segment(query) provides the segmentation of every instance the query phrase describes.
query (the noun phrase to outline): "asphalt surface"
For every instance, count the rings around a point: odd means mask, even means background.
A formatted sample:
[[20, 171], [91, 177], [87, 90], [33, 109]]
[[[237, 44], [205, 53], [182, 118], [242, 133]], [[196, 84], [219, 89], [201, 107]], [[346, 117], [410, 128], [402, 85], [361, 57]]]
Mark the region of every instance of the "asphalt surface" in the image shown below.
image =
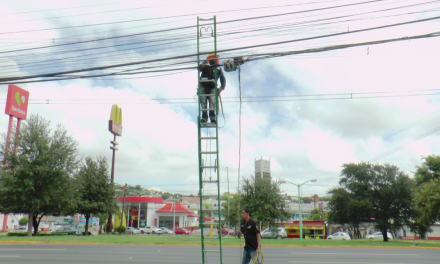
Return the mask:
[[[14, 244], [10, 245], [0, 244], [0, 264], [50, 264], [54, 263], [71, 264], [92, 264], [99, 263], [114, 264], [127, 263], [176, 264], [189, 264], [202, 263], [201, 256], [201, 249], [197, 247], [169, 246], [146, 246], [124, 245], [62, 245], [58, 244], [34, 245]], [[339, 248], [290, 248], [286, 247], [280, 248], [269, 247], [263, 249], [265, 264], [289, 264], [294, 263], [309, 264], [436, 264], [440, 263], [440, 250], [404, 249]], [[241, 264], [239, 248], [223, 247], [223, 264]], [[218, 258], [218, 253], [209, 253], [207, 264], [219, 263]], [[207, 248], [211, 251], [215, 248]]]

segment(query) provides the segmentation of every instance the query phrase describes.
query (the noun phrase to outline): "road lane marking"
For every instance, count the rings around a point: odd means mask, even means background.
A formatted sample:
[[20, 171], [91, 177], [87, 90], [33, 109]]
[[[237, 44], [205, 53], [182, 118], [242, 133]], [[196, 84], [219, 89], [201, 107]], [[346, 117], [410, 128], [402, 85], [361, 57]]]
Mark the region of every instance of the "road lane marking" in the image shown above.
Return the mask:
[[15, 248], [0, 248], [0, 250], [6, 250], [4, 251], [14, 250], [18, 250], [22, 251], [29, 250], [35, 250], [39, 251], [46, 250], [51, 250], [56, 251], [58, 250], [63, 251], [67, 249], [31, 249]]
[[[329, 254], [338, 255], [370, 255], [372, 254], [360, 253], [289, 253], [291, 254], [300, 255], [298, 254], [313, 255], [331, 255]], [[419, 256], [419, 254], [376, 254], [376, 253], [373, 255], [388, 256]]]
[[377, 262], [355, 262], [351, 261], [347, 262], [331, 262], [313, 261], [288, 261], [291, 263], [311, 263], [328, 264], [413, 264], [411, 263], [393, 263], [389, 262], [385, 263]]

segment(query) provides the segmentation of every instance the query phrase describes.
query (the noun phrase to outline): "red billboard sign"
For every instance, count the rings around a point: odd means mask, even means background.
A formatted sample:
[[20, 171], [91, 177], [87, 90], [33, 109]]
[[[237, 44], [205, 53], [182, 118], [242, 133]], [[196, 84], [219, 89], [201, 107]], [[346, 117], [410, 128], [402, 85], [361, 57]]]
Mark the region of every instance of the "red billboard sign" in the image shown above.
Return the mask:
[[24, 120], [26, 120], [27, 112], [29, 97], [29, 92], [17, 86], [13, 85], [9, 85], [8, 90], [8, 92], [6, 104], [5, 114], [17, 117], [18, 118]]

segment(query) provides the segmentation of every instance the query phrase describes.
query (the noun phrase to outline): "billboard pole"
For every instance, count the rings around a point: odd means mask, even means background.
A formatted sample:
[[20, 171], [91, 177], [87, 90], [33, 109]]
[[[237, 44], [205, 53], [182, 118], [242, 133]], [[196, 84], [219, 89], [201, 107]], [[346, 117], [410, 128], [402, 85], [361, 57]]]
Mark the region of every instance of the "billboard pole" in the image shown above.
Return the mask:
[[[9, 147], [13, 126], [13, 118], [17, 116], [17, 121], [15, 138], [14, 155], [17, 155], [19, 131], [20, 133], [21, 119], [26, 120], [27, 114], [27, 110], [29, 99], [29, 92], [17, 86], [13, 85], [9, 85], [6, 103], [5, 114], [9, 115], [9, 119], [7, 136], [6, 140], [5, 153], [4, 167], [8, 166], [7, 165], [6, 156], [9, 151]], [[8, 214], [5, 214], [2, 228], [1, 232], [6, 232], [7, 221], [8, 219]]]
[[[115, 149], [112, 149], [112, 159], [111, 176], [111, 183], [113, 186], [114, 182], [114, 176], [115, 158]], [[110, 211], [108, 219], [107, 232], [110, 233], [111, 233], [112, 229], [112, 214]], [[116, 134], [114, 134], [114, 141], [112, 142], [116, 142]]]
[[20, 131], [21, 123], [21, 119], [19, 118], [17, 118], [16, 133], [15, 140], [14, 151], [14, 155], [17, 155], [18, 143], [18, 139]]
[[[113, 152], [112, 155], [112, 160], [111, 175], [111, 182], [113, 185], [114, 181], [114, 175], [115, 159], [115, 155], [116, 149], [113, 148], [112, 151]], [[116, 134], [114, 134], [114, 138], [113, 142], [116, 142]]]
[[[11, 136], [13, 123], [13, 117], [11, 114], [9, 117], [8, 132], [7, 132], [6, 149], [6, 153], [8, 152], [9, 148], [9, 144]], [[6, 158], [5, 161], [4, 166], [6, 166]]]
[[[11, 136], [12, 131], [13, 117], [11, 114], [9, 117], [9, 120], [7, 136], [5, 150], [5, 154], [7, 154], [9, 149], [9, 144]], [[1, 232], [5, 232], [7, 231], [6, 229], [8, 218], [8, 214], [5, 213], [4, 215], [3, 224]], [[4, 167], [6, 167], [6, 156], [4, 162]]]
[[[121, 136], [122, 134], [122, 109], [115, 104], [113, 104], [111, 109], [111, 113], [108, 127], [110, 132], [114, 135], [114, 140], [109, 142], [112, 144], [109, 149], [112, 149], [112, 158], [111, 179], [111, 183], [113, 186], [114, 182], [115, 158], [115, 151], [118, 150], [117, 144], [118, 145], [119, 144], [116, 140], [116, 136]], [[109, 212], [108, 222], [107, 227], [107, 232], [111, 233], [112, 229], [112, 212]]]

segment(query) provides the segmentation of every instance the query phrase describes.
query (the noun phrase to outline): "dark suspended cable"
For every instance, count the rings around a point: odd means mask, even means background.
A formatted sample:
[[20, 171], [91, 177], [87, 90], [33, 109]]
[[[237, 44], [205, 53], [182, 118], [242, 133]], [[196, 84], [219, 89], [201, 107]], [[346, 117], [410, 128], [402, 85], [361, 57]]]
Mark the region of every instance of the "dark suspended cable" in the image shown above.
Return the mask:
[[[248, 59], [250, 60], [254, 60], [279, 56], [283, 56], [300, 54], [321, 52], [360, 46], [381, 44], [395, 41], [415, 39], [435, 37], [440, 36], [440, 32], [435, 32], [427, 34], [415, 36], [410, 36], [403, 38], [398, 38], [350, 44], [336, 45], [328, 47], [285, 52], [269, 53], [261, 54]], [[20, 77], [0, 78], [0, 82], [14, 82], [20, 80], [44, 77], [62, 77], [58, 75], [75, 73], [88, 71], [99, 70], [114, 68], [133, 65], [142, 64], [153, 62], [164, 61], [172, 59], [179, 59], [196, 56], [198, 54], [191, 54], [189, 55], [183, 55], [170, 58], [165, 58], [135, 62], [112, 65], [106, 66], [94, 67], [83, 69], [35, 75], [26, 76]], [[252, 45], [247, 47], [241, 47], [233, 49], [220, 50], [217, 52], [233, 51], [253, 47]], [[277, 43], [272, 43], [257, 45], [254, 46], [261, 46], [276, 45], [281, 42], [275, 42]], [[326, 36], [331, 36], [344, 34], [348, 34], [351, 32], [343, 32], [345, 33], [340, 33], [325, 35]], [[434, 18], [430, 18], [416, 21], [419, 22], [436, 19], [440, 17], [436, 17]], [[377, 28], [382, 28], [396, 26], [396, 23], [391, 25], [376, 27]], [[360, 32], [374, 29], [372, 28], [353, 31], [352, 32]], [[415, 21], [398, 23], [398, 25], [413, 23], [415, 23]], [[282, 43], [289, 42], [301, 41], [301, 39], [296, 39], [298, 40], [284, 41]], [[323, 38], [325, 36], [317, 36], [312, 38]], [[144, 74], [149, 72], [140, 72]], [[86, 75], [82, 78], [88, 78]], [[102, 77], [106, 75], [98, 75]]]
[[[222, 21], [217, 22], [217, 24], [231, 23], [235, 22], [251, 20], [274, 17], [283, 16], [302, 13], [316, 11], [332, 9], [337, 8], [350, 6], [359, 5], [370, 3], [384, 1], [382, 0], [372, 0], [363, 2], [347, 4], [322, 8], [311, 9], [309, 10], [299, 11], [284, 13], [269, 15], [252, 17]], [[54, 28], [34, 30], [23, 31], [5, 32], [1, 32], [0, 34], [11, 34], [22, 33], [35, 32], [51, 30], [60, 29], [75, 28], [79, 27], [96, 26], [110, 24], [122, 23], [131, 22], [136, 22], [145, 20], [147, 19], [139, 19], [135, 20], [123, 21], [117, 22], [113, 22], [94, 24], [85, 25], [77, 26], [73, 26]], [[176, 29], [168, 29], [165, 31], [174, 30]], [[193, 27], [195, 26], [190, 26]]]

